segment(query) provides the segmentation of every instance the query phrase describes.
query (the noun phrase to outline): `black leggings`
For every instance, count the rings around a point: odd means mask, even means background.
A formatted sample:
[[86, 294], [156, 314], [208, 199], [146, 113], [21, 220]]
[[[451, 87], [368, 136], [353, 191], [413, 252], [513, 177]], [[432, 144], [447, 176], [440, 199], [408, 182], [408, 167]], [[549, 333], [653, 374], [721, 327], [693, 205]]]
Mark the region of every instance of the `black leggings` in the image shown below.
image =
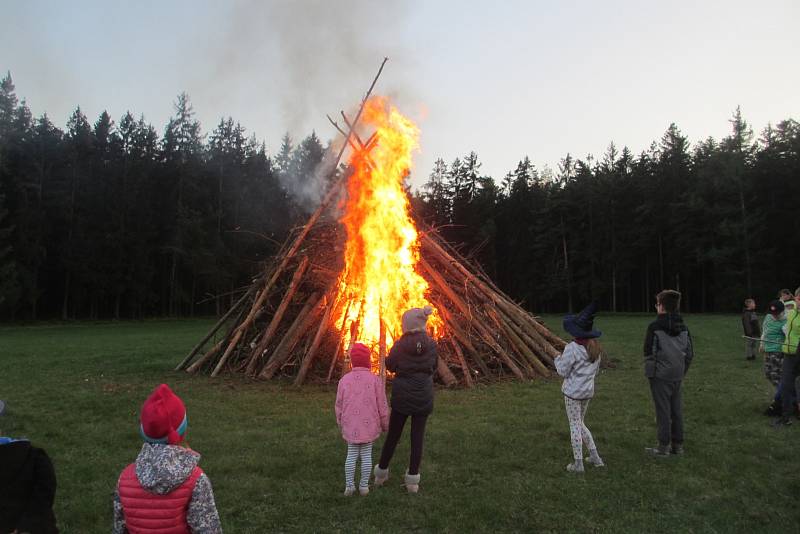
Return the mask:
[[[409, 416], [393, 410], [391, 412], [388, 432], [381, 453], [379, 464], [380, 469], [387, 469], [394, 453], [398, 442], [401, 436], [406, 420]], [[422, 456], [425, 427], [428, 415], [411, 415], [411, 450], [408, 474], [413, 475], [418, 474]]]

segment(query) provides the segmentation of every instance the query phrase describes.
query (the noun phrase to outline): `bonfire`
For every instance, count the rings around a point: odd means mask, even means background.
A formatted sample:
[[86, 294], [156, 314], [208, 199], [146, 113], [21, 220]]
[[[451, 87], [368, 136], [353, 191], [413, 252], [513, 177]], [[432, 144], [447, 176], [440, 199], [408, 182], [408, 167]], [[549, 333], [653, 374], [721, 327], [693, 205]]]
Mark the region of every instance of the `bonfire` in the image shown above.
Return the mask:
[[[328, 382], [349, 370], [349, 347], [358, 341], [372, 348], [372, 370], [387, 379], [384, 362], [388, 349], [401, 334], [400, 317], [407, 308], [429, 306], [435, 309], [427, 327], [439, 346], [438, 380], [447, 385], [473, 386], [475, 382], [507, 376], [522, 379], [550, 376], [554, 359], [565, 343], [496, 287], [480, 268], [469, 263], [431, 228], [418, 230], [411, 215], [409, 199], [403, 186], [411, 168], [414, 151], [418, 149], [419, 130], [415, 124], [396, 109], [386, 97], [371, 96], [380, 70], [352, 121], [342, 112], [347, 130], [330, 120], [345, 137], [336, 162], [350, 149], [346, 170], [337, 169], [332, 185], [314, 214], [289, 239], [252, 285], [177, 367], [192, 373], [207, 369], [214, 377], [227, 369], [266, 379], [281, 375], [292, 376], [297, 385], [311, 379]], [[200, 352], [214, 336], [219, 338], [200, 356]], [[365, 143], [359, 133], [372, 132]]]

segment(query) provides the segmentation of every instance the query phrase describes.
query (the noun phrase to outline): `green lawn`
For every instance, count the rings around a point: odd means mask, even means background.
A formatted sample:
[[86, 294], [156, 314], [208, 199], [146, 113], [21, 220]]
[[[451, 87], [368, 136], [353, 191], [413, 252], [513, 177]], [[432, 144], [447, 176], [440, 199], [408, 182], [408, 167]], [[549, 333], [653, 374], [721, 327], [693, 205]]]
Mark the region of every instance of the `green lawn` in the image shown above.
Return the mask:
[[[55, 464], [59, 483], [56, 511], [63, 533], [100, 533], [110, 531], [111, 497], [118, 473], [139, 451], [137, 411], [150, 390], [161, 381], [169, 383], [186, 402], [190, 418], [189, 443], [204, 456], [201, 464], [212, 480], [225, 532], [308, 531], [411, 531], [798, 532], [800, 424], [775, 430], [761, 413], [771, 396], [759, 364], [744, 361], [738, 316], [687, 316], [695, 340], [696, 358], [684, 386], [686, 454], [683, 458], [654, 459], [644, 456], [643, 447], [655, 442], [655, 425], [647, 384], [640, 367], [641, 342], [649, 316], [601, 316], [595, 324], [604, 331], [604, 344], [619, 367], [601, 372], [587, 420], [608, 467], [574, 477], [563, 470], [570, 459], [569, 432], [558, 380], [496, 384], [469, 390], [440, 390], [428, 428], [420, 495], [406, 496], [400, 484], [408, 452], [407, 435], [397, 451], [388, 487], [374, 491], [366, 498], [341, 496], [345, 447], [333, 418], [334, 386], [295, 388], [288, 384], [258, 383], [238, 378], [191, 377], [170, 370], [209, 327], [212, 320], [160, 321], [0, 327], [0, 397], [9, 403], [9, 414], [0, 419], [0, 434], [29, 437], [34, 443], [46, 447]], [[560, 325], [559, 317], [546, 317], [551, 325]]]

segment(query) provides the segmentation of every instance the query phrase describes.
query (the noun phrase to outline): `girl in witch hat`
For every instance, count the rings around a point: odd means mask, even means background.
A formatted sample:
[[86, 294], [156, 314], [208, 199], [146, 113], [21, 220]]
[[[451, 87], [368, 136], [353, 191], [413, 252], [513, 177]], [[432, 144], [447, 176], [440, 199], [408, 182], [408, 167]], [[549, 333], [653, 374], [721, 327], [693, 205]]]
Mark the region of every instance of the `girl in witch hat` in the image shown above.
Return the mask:
[[355, 471], [357, 459], [361, 458], [361, 471], [358, 492], [365, 497], [369, 492], [369, 480], [372, 469], [372, 451], [373, 443], [379, 436], [381, 432], [388, 430], [389, 414], [383, 379], [371, 373], [371, 353], [368, 347], [360, 343], [354, 343], [350, 350], [352, 370], [342, 377], [338, 385], [335, 409], [336, 418], [344, 439], [347, 443], [347, 455], [345, 465], [345, 473], [346, 485], [344, 495], [349, 496], [355, 492]]
[[562, 389], [570, 428], [573, 462], [566, 466], [567, 472], [584, 473], [582, 444], [586, 445], [589, 451], [588, 462], [597, 467], [605, 466], [599, 455], [591, 433], [584, 423], [584, 419], [590, 399], [594, 396], [594, 381], [600, 365], [600, 348], [595, 339], [601, 336], [601, 332], [593, 329], [594, 316], [597, 309], [597, 303], [593, 302], [576, 315], [566, 315], [563, 321], [563, 327], [575, 339], [566, 345], [561, 355], [554, 360], [558, 374], [564, 378]]
[[143, 404], [140, 417], [140, 433], [144, 443], [135, 463], [130, 464], [120, 475], [114, 497], [112, 533], [117, 534], [137, 534], [158, 532], [220, 534], [222, 531], [210, 481], [198, 464], [200, 455], [188, 447], [185, 441], [188, 422], [184, 402], [165, 384], [160, 384]]

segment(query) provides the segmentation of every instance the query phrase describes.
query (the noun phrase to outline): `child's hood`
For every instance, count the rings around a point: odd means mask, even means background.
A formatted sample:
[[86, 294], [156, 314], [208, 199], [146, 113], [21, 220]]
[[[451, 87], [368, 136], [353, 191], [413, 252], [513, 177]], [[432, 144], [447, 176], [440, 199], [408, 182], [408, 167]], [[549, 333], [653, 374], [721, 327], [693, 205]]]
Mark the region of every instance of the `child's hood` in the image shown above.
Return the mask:
[[145, 490], [162, 495], [170, 492], [182, 484], [190, 475], [199, 462], [200, 457], [199, 453], [187, 448], [171, 445], [145, 443], [142, 448], [135, 462], [135, 470], [138, 481]]
[[678, 335], [687, 329], [680, 315], [676, 313], [659, 314], [656, 320], [656, 324], [671, 337], [679, 336]]

